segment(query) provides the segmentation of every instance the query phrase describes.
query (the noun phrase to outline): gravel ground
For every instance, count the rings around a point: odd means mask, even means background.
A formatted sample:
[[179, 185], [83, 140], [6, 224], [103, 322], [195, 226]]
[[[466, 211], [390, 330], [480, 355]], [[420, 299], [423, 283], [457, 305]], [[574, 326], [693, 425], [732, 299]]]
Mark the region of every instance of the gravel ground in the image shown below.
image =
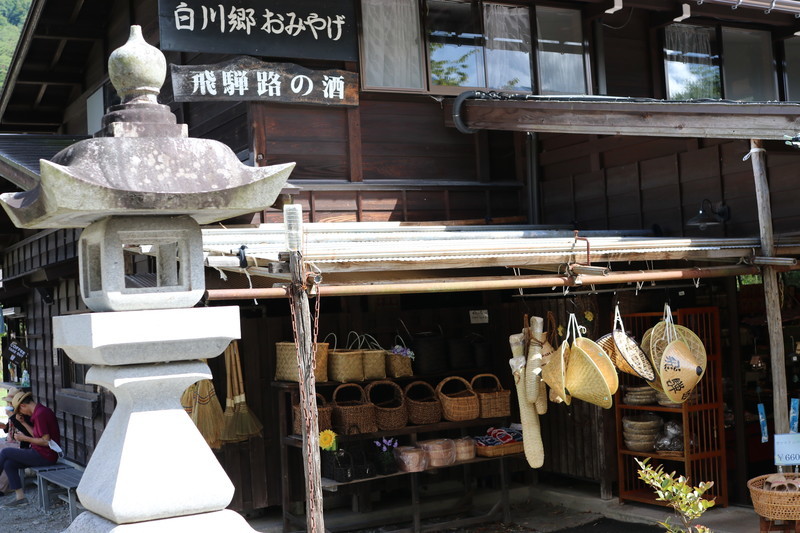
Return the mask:
[[[70, 523], [69, 511], [68, 506], [60, 501], [52, 507], [50, 511], [46, 512], [40, 509], [35, 485], [29, 484], [26, 488], [26, 497], [30, 503], [26, 506], [10, 508], [0, 508], [0, 515], [2, 519], [0, 523], [0, 533], [59, 533], [68, 527]], [[0, 498], [0, 505], [4, 505], [14, 500], [15, 496], [11, 494]]]

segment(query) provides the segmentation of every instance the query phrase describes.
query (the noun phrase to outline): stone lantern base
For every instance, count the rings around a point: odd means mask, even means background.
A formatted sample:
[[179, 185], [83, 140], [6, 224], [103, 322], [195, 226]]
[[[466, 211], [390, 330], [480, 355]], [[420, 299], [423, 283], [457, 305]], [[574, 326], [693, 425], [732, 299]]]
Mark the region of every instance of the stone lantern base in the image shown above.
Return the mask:
[[117, 524], [91, 512], [85, 512], [79, 515], [63, 533], [173, 533], [185, 531], [195, 533], [251, 533], [255, 532], [241, 515], [233, 511], [224, 510], [213, 512], [181, 517], [126, 524]]

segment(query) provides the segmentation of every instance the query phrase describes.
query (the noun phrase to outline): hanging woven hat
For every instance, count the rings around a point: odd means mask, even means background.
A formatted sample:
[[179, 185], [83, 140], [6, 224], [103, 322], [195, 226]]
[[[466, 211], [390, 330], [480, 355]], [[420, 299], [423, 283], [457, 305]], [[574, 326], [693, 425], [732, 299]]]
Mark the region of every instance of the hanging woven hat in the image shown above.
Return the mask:
[[707, 354], [702, 341], [692, 330], [684, 326], [678, 325], [674, 325], [679, 338], [685, 342], [694, 356], [698, 366], [702, 369], [701, 378], [704, 374], [707, 367]]
[[647, 356], [636, 342], [625, 332], [618, 304], [615, 307], [615, 315], [614, 328], [611, 334], [615, 348], [616, 349], [608, 353], [616, 367], [625, 372], [631, 374], [641, 377], [647, 381], [654, 381], [656, 377], [654, 368]]
[[704, 371], [697, 363], [697, 358], [684, 340], [678, 339], [669, 343], [663, 352], [660, 367], [660, 377], [663, 390], [669, 399], [676, 403], [685, 402], [690, 396], [692, 391], [700, 380]]
[[570, 363], [565, 376], [567, 390], [574, 397], [607, 409], [612, 406], [612, 398], [618, 387], [618, 378], [615, 367], [603, 349], [591, 340], [583, 337], [577, 337], [573, 343], [570, 353]]
[[565, 375], [569, 365], [570, 348], [567, 339], [561, 345], [552, 355], [549, 360], [544, 366], [541, 373], [542, 378], [554, 394], [568, 405], [571, 403], [571, 398], [565, 389]]

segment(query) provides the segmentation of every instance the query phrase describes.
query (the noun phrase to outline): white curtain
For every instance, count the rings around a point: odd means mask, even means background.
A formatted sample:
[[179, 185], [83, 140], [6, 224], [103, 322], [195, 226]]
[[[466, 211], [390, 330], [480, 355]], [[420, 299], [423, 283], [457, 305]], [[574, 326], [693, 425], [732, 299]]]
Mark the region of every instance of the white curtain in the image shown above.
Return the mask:
[[363, 41], [364, 85], [368, 87], [388, 87], [421, 89], [425, 87], [425, 76], [421, 56], [421, 46], [420, 21], [417, 0], [361, 0], [362, 9]]
[[665, 29], [665, 51], [667, 67], [668, 99], [716, 98], [720, 98], [719, 69], [715, 64], [714, 52], [712, 42], [713, 29], [682, 24], [672, 24]]
[[486, 62], [489, 88], [498, 89], [515, 89], [528, 91], [532, 90], [531, 62], [531, 33], [529, 11], [525, 6], [511, 6], [485, 3], [484, 8]]
[[540, 83], [539, 94], [586, 94], [586, 77], [584, 67], [584, 52], [580, 10], [538, 7], [536, 9], [538, 44], [537, 58]]

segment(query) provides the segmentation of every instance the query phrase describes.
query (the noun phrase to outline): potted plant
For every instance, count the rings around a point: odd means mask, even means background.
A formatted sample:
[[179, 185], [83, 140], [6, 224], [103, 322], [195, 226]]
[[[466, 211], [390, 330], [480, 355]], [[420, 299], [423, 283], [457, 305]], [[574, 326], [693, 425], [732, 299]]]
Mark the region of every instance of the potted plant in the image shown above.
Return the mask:
[[397, 471], [396, 461], [394, 455], [394, 450], [398, 444], [397, 438], [385, 437], [381, 439], [372, 441], [375, 447], [374, 451], [375, 455], [375, 461], [378, 474], [385, 475], [393, 473]]

